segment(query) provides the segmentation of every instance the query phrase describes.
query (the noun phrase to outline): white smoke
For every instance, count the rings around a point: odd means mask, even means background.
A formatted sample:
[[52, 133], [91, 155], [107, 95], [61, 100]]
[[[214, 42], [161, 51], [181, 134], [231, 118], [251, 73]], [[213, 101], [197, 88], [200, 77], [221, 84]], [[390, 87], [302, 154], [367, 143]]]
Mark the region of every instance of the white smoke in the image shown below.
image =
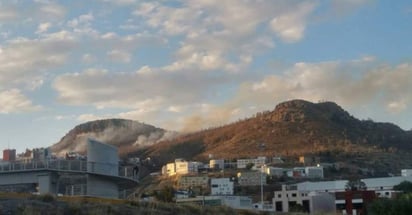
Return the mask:
[[179, 134], [177, 132], [169, 131], [164, 132], [158, 131], [154, 131], [156, 132], [152, 132], [148, 135], [139, 135], [137, 139], [133, 145], [135, 146], [139, 146], [139, 147], [152, 145], [162, 141], [170, 140], [174, 138]]

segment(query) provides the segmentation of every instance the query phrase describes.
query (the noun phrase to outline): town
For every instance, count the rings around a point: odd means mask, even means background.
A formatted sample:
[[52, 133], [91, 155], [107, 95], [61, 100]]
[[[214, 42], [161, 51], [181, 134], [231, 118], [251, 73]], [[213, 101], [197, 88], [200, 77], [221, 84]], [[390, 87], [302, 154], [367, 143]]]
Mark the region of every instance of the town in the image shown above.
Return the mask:
[[[204, 163], [197, 161], [189, 161], [179, 158], [162, 166], [161, 171], [143, 175], [141, 171], [150, 158], [142, 159], [135, 157], [128, 158], [125, 162], [119, 158], [115, 147], [94, 140], [88, 139], [87, 155], [82, 155], [76, 152], [67, 152], [64, 157], [59, 157], [53, 154], [49, 148], [36, 148], [19, 154], [13, 149], [3, 149], [3, 157], [0, 166], [0, 192], [24, 192], [34, 194], [52, 194], [58, 196], [91, 196], [107, 198], [131, 199], [138, 201], [159, 201], [155, 194], [163, 189], [169, 189], [169, 199], [162, 200], [184, 204], [195, 204], [207, 206], [218, 206], [222, 205], [241, 210], [275, 212], [303, 212], [312, 214], [323, 213], [354, 214], [362, 214], [368, 204], [379, 198], [395, 198], [401, 191], [394, 188], [399, 184], [412, 181], [412, 169], [403, 169], [397, 176], [376, 178], [338, 179], [325, 176], [325, 169], [339, 169], [338, 164], [323, 163], [315, 157], [301, 156], [293, 163], [287, 163], [283, 157], [269, 157], [259, 156], [255, 158], [239, 159], [229, 161], [222, 158], [215, 159], [210, 155], [209, 163]], [[137, 192], [143, 185], [145, 178], [161, 180], [165, 185], [152, 193], [142, 192]]]

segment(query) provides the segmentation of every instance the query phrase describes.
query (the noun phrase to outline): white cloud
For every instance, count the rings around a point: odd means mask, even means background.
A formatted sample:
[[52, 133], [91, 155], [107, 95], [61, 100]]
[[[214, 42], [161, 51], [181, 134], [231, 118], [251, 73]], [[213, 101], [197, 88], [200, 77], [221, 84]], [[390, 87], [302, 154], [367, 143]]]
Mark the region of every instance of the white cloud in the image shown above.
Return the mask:
[[139, 1], [137, 0], [101, 0], [101, 1], [109, 3], [120, 6], [128, 6], [134, 4], [135, 4]]
[[66, 62], [67, 56], [70, 51], [75, 45], [75, 41], [70, 38], [64, 38], [56, 37], [56, 34], [50, 34], [41, 39], [34, 39], [20, 38], [8, 41], [5, 46], [1, 47], [2, 51], [0, 54], [0, 90], [4, 87], [27, 86], [32, 86], [33, 80], [41, 80], [47, 70], [62, 65]]
[[41, 109], [41, 108], [42, 107], [33, 105], [31, 101], [25, 96], [22, 94], [20, 90], [16, 89], [12, 89], [4, 91], [0, 91], [0, 114], [19, 113], [24, 112], [28, 112], [37, 111]]
[[367, 66], [365, 70], [365, 64], [346, 62], [324, 62], [320, 63], [298, 63], [281, 75], [271, 75], [266, 77], [261, 81], [243, 85], [237, 97], [239, 103], [246, 101], [262, 104], [272, 104], [273, 100], [280, 101], [297, 98], [301, 98], [316, 102], [322, 100], [327, 100], [334, 101], [346, 107], [350, 107], [375, 103], [380, 104], [382, 108], [387, 107], [391, 112], [404, 110], [412, 104], [412, 99], [409, 94], [412, 90], [412, 66], [408, 64], [403, 64], [393, 67], [384, 65], [376, 67]]
[[43, 23], [39, 24], [39, 25], [36, 32], [38, 34], [46, 32], [52, 25], [50, 22], [47, 22]]
[[307, 20], [308, 20], [308, 15], [314, 10], [315, 6], [314, 2], [309, 3], [304, 3], [297, 5], [297, 7], [293, 13], [287, 13], [273, 18], [270, 24], [273, 31], [283, 40], [287, 42], [297, 42], [303, 38]]
[[154, 109], [166, 106], [187, 104], [202, 101], [209, 92], [209, 89], [227, 82], [232, 77], [219, 74], [207, 73], [198, 73], [190, 71], [175, 73], [166, 72], [162, 70], [144, 67], [139, 71], [150, 70], [150, 72], [118, 73], [114, 74], [99, 70], [89, 70], [82, 73], [72, 74], [67, 74], [59, 77], [54, 81], [53, 85], [59, 94], [59, 101], [66, 104], [82, 105], [85, 104], [92, 104], [96, 107], [110, 107], [144, 109]]

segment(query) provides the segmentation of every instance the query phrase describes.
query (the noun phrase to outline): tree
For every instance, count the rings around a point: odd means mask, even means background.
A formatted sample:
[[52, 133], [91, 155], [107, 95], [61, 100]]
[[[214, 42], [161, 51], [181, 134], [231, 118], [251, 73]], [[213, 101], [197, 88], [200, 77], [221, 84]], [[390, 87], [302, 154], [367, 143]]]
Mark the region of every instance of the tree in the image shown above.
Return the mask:
[[394, 186], [394, 190], [401, 191], [404, 193], [412, 193], [412, 182], [406, 181], [404, 181], [399, 184]]
[[155, 198], [160, 201], [167, 202], [173, 202], [175, 189], [171, 186], [164, 186], [162, 189], [156, 192], [155, 193]]
[[254, 163], [248, 163], [246, 166], [247, 171], [248, 170], [252, 169], [252, 168], [254, 165]]
[[363, 181], [359, 180], [350, 180], [350, 182], [349, 180], [345, 186], [345, 190], [355, 191], [358, 190], [365, 190], [367, 189], [366, 185]]

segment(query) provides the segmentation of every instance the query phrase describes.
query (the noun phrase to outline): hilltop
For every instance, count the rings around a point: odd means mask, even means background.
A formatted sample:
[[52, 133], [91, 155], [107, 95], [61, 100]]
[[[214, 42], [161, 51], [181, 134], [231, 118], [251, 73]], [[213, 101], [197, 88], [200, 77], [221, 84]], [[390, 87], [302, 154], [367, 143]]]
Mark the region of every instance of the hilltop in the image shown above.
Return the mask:
[[60, 154], [70, 151], [74, 151], [84, 153], [86, 148], [86, 143], [88, 138], [92, 138], [118, 147], [120, 151], [126, 152], [130, 150], [135, 150], [141, 147], [151, 145], [166, 138], [176, 135], [176, 132], [172, 132], [143, 123], [135, 121], [122, 119], [107, 119], [103, 120], [97, 120], [81, 124], [75, 127], [71, 130], [58, 142], [51, 147], [53, 152]]

